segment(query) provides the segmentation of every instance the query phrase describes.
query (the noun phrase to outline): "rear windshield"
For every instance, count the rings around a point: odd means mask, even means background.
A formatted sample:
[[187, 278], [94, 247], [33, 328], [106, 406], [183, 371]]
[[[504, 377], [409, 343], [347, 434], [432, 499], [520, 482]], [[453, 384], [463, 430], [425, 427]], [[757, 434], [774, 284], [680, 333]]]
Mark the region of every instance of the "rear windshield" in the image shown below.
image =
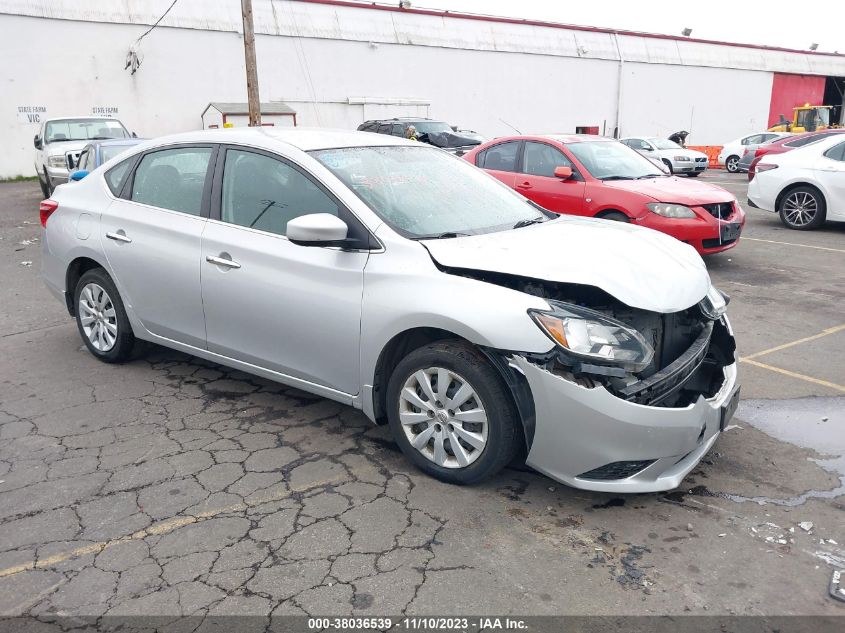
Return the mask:
[[101, 147], [101, 162], [103, 163], [109, 160], [133, 147], [133, 145], [126, 144], [128, 145], [106, 145]]
[[48, 122], [46, 126], [45, 137], [47, 143], [58, 141], [75, 141], [118, 138], [128, 138], [129, 134], [119, 121], [104, 119], [92, 118], [90, 119], [71, 119]]
[[821, 133], [797, 139], [784, 143], [785, 146], [794, 148], [801, 147], [820, 140], [829, 136], [834, 133]]

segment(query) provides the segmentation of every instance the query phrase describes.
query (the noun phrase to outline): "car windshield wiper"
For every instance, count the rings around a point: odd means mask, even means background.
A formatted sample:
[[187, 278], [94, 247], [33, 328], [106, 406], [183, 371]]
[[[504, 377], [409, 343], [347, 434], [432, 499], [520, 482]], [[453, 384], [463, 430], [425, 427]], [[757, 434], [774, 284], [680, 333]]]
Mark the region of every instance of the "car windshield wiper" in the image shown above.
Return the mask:
[[669, 174], [664, 174], [660, 173], [662, 174], [648, 174], [634, 178], [635, 180], [639, 180], [658, 177], [667, 177], [668, 175]]
[[463, 236], [467, 236], [470, 234], [450, 231], [437, 234], [420, 236], [416, 239], [445, 239], [458, 237]]
[[616, 180], [632, 180], [633, 178], [629, 176], [615, 175], [611, 175], [613, 176], [609, 176], [605, 177], [599, 179], [603, 181]]
[[521, 220], [514, 224], [512, 228], [516, 229], [531, 225], [545, 222], [547, 218], [539, 217], [537, 218], [525, 219]]

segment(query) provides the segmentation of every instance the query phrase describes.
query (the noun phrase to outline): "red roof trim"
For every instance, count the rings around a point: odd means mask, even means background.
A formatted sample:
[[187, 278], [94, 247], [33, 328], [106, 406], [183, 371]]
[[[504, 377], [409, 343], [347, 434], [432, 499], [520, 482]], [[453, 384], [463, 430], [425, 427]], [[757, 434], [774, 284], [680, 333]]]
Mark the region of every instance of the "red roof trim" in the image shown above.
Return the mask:
[[545, 27], [579, 31], [592, 32], [666, 40], [683, 41], [743, 48], [835, 57], [842, 58], [845, 54], [840, 54], [821, 51], [802, 50], [779, 47], [712, 40], [662, 34], [586, 26], [572, 25], [544, 21], [483, 15], [440, 10], [416, 8], [403, 9], [396, 5], [388, 5], [350, 0], [295, 0], [299, 2], [328, 5], [439, 17], [446, 18], [454, 18], [499, 23]]

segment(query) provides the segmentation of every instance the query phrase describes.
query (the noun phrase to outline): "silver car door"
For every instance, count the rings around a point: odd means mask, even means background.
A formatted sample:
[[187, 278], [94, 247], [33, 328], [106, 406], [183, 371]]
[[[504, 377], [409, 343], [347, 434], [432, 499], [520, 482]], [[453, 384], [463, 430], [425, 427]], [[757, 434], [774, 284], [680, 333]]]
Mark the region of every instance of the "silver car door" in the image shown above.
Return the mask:
[[124, 301], [151, 334], [205, 349], [205, 331], [200, 281], [200, 256], [202, 231], [207, 219], [203, 214], [207, 208], [216, 147], [207, 145], [173, 147], [151, 151], [141, 157], [126, 188], [125, 196], [114, 201], [102, 215], [100, 224], [102, 244]]
[[359, 348], [363, 271], [369, 252], [293, 244], [284, 237], [288, 220], [310, 213], [332, 213], [346, 220], [344, 207], [300, 168], [269, 153], [231, 147], [221, 151], [213, 193], [212, 214], [202, 238], [202, 291], [209, 351], [347, 394], [359, 392]]

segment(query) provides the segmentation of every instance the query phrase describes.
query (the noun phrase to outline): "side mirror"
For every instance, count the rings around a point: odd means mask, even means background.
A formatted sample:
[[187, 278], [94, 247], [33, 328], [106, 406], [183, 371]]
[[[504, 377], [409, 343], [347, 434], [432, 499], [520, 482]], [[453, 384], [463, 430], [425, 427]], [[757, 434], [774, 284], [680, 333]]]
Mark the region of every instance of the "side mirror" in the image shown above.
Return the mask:
[[325, 213], [315, 213], [301, 216], [290, 220], [287, 224], [286, 236], [291, 242], [303, 246], [339, 246], [347, 239], [348, 227], [344, 221], [333, 215]]
[[655, 150], [650, 146], [641, 146], [641, 150], [651, 152]]
[[39, 135], [35, 135], [34, 138], [34, 147], [39, 150], [42, 149], [43, 145], [42, 139]]
[[554, 176], [563, 180], [567, 180], [571, 178], [573, 174], [572, 169], [567, 166], [557, 166], [554, 170]]
[[90, 172], [86, 170], [78, 170], [71, 173], [69, 177], [69, 181], [79, 181], [86, 177]]
[[137, 138], [137, 133], [133, 131], [132, 133], [131, 131], [131, 137], [133, 138]]

